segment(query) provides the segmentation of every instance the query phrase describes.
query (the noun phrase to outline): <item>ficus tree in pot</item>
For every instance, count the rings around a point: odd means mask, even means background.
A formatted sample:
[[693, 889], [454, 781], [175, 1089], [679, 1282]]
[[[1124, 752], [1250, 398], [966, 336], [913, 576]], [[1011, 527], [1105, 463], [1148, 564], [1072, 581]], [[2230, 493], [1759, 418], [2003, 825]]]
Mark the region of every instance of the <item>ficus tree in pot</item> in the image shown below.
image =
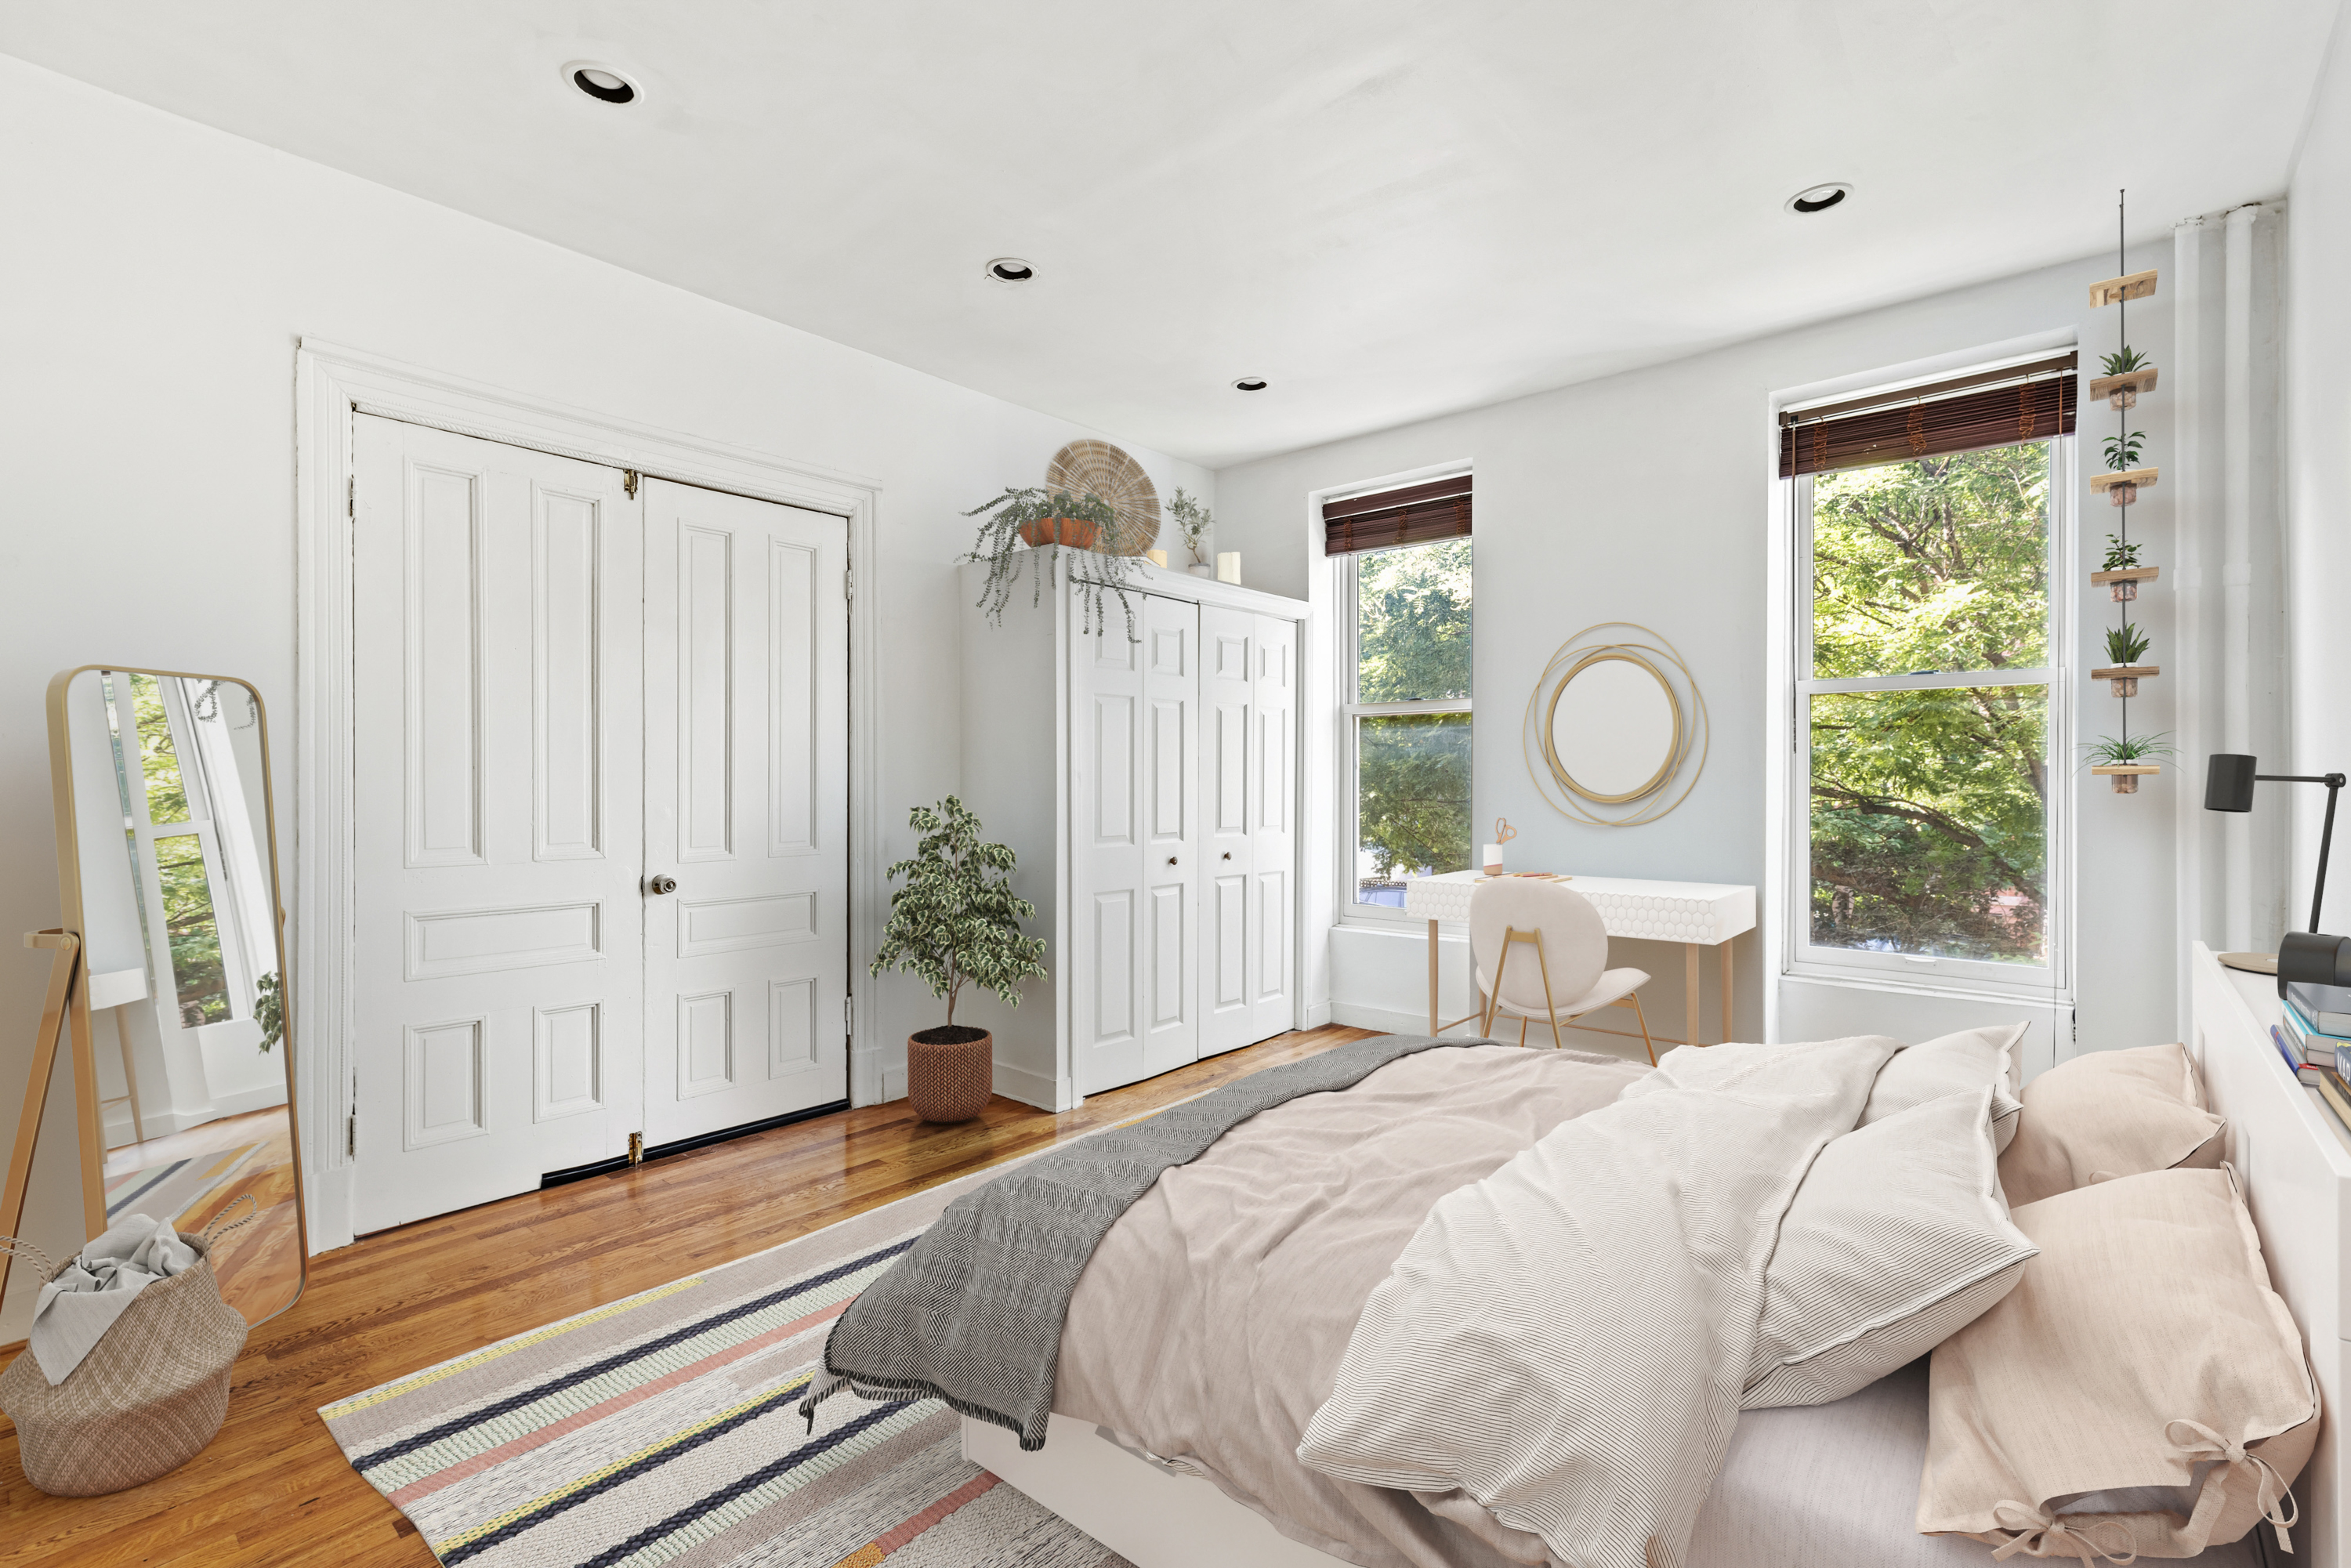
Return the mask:
[[1035, 906], [1011, 891], [1016, 858], [1008, 845], [981, 841], [979, 820], [956, 798], [950, 795], [933, 807], [915, 807], [908, 823], [920, 835], [914, 855], [890, 867], [888, 876], [906, 881], [892, 896], [891, 914], [870, 972], [876, 977], [893, 969], [912, 973], [946, 1001], [946, 1023], [913, 1033], [908, 1043], [909, 1095], [919, 1116], [936, 1123], [970, 1120], [984, 1109], [991, 1089], [992, 1040], [989, 1031], [954, 1023], [956, 1004], [965, 985], [976, 985], [1017, 1008], [1020, 980], [1043, 974], [1044, 939], [1026, 937], [1019, 923], [1035, 915]]

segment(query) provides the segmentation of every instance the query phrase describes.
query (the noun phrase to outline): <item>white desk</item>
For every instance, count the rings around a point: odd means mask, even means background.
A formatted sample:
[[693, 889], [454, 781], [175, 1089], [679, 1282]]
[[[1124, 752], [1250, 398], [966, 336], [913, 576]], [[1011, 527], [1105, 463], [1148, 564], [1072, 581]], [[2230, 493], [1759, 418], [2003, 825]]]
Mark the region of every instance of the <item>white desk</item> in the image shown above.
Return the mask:
[[[1715, 946], [1720, 967], [1722, 1039], [1732, 1033], [1733, 938], [1756, 925], [1756, 891], [1753, 886], [1575, 875], [1564, 883], [1595, 905], [1609, 936], [1680, 942], [1686, 946], [1686, 1042], [1699, 1043], [1700, 947]], [[1479, 872], [1467, 871], [1424, 878], [1405, 878], [1405, 911], [1427, 920], [1429, 1032], [1437, 1032], [1438, 941], [1440, 922], [1466, 925], [1473, 888], [1489, 880]]]

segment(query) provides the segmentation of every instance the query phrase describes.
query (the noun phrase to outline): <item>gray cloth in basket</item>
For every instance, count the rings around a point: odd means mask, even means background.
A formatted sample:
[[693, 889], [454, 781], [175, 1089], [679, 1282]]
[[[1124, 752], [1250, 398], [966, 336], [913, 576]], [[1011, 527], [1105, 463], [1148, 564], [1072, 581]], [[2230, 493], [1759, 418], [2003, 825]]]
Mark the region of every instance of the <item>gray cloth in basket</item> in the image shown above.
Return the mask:
[[1228, 1130], [1259, 1113], [1305, 1094], [1347, 1089], [1390, 1061], [1429, 1048], [1492, 1044], [1485, 1040], [1380, 1035], [1259, 1072], [1128, 1127], [1100, 1133], [1034, 1159], [953, 1202], [896, 1263], [856, 1298], [828, 1335], [823, 1371], [799, 1406], [812, 1423], [817, 1405], [845, 1385], [877, 1397], [936, 1397], [959, 1412], [1019, 1433], [1022, 1449], [1042, 1448], [1054, 1393], [1061, 1339], [1071, 1292], [1102, 1236], [1166, 1169], [1195, 1160]]
[[64, 1383], [144, 1287], [156, 1280], [181, 1272], [197, 1261], [195, 1250], [181, 1239], [169, 1221], [132, 1213], [108, 1229], [40, 1290], [27, 1346], [50, 1386]]

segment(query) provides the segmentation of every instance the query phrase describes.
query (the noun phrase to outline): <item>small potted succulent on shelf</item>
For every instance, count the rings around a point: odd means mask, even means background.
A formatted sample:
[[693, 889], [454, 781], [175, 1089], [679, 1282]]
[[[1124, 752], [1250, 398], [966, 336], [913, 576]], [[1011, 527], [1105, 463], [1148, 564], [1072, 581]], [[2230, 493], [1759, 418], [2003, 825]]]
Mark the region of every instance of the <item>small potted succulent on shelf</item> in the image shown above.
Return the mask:
[[1126, 591], [1137, 558], [1120, 549], [1122, 527], [1112, 506], [1096, 495], [1073, 496], [1065, 490], [1008, 486], [1003, 494], [964, 515], [984, 517], [974, 549], [962, 559], [983, 563], [989, 569], [979, 606], [992, 624], [999, 624], [1026, 558], [1039, 559], [1032, 591], [1032, 608], [1047, 588], [1058, 587], [1061, 552], [1064, 548], [1086, 553], [1068, 566], [1084, 605], [1090, 630], [1101, 633], [1105, 624], [1104, 590], [1115, 594], [1125, 617], [1129, 642], [1135, 641], [1133, 607]]
[[2109, 776], [2113, 793], [2137, 793], [2140, 777], [2160, 771], [2159, 765], [2151, 761], [2152, 758], [2173, 755], [2175, 748], [2164, 743], [2165, 733], [2135, 737], [2102, 737], [2085, 746], [2093, 774]]
[[[2109, 533], [2100, 575], [2137, 571], [2139, 567], [2140, 544], [2121, 539]], [[2137, 597], [2138, 580], [2137, 577], [2126, 577], [2107, 581], [2111, 599], [2118, 602], [2133, 601]]]
[[926, 1122], [951, 1123], [971, 1120], [983, 1111], [992, 1092], [991, 1031], [954, 1023], [959, 992], [967, 983], [993, 992], [1008, 1006], [1018, 1007], [1021, 980], [1047, 973], [1041, 960], [1047, 943], [1023, 935], [1019, 922], [1035, 916], [1035, 907], [1010, 890], [1017, 858], [1006, 844], [981, 842], [979, 820], [951, 795], [933, 808], [916, 807], [910, 813], [910, 824], [920, 835], [914, 856], [890, 867], [887, 875], [907, 881], [892, 897], [891, 914], [870, 972], [876, 977], [894, 968], [913, 973], [946, 1001], [946, 1023], [914, 1032], [908, 1040], [908, 1093], [916, 1114]]
[[2105, 634], [2105, 648], [2112, 667], [2094, 672], [2094, 677], [2108, 679], [2112, 684], [2112, 695], [2117, 697], [2137, 696], [2139, 674], [2159, 673], [2152, 665], [2140, 672], [2137, 668], [2150, 643], [2142, 630], [2126, 620], [2119, 627], [2107, 630]]
[[2126, 344], [2119, 351], [2102, 356], [2103, 382], [2110, 382], [2118, 377], [2131, 378], [2122, 384], [2111, 387], [2105, 393], [2112, 408], [2127, 409], [2135, 406], [2138, 392], [2154, 384], [2155, 375], [2146, 357]]
[[[2121, 474], [2137, 469], [2146, 434], [2143, 430], [2106, 438], [2104, 446], [2107, 468], [2111, 473]], [[2138, 485], [2137, 481], [2119, 481], [2109, 485], [2106, 491], [2111, 504], [2118, 507], [2131, 505], [2137, 498]]]
[[1190, 558], [1184, 569], [1193, 576], [1214, 577], [1215, 566], [1208, 549], [1213, 519], [1211, 511], [1178, 486], [1168, 505], [1169, 516], [1175, 523]]

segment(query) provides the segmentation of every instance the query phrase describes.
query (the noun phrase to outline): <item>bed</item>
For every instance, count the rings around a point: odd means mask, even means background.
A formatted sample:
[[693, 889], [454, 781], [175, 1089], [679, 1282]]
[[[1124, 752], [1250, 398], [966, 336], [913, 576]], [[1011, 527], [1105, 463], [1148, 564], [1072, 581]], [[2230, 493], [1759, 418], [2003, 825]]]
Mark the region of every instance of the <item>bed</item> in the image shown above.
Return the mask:
[[[1013, 1430], [966, 1416], [966, 1455], [1145, 1568], [1217, 1563], [1260, 1568], [1348, 1562], [1368, 1568], [1471, 1568], [1559, 1561], [1531, 1521], [1518, 1529], [1465, 1495], [1375, 1484], [1300, 1461], [1301, 1442], [1343, 1375], [1341, 1363], [1370, 1299], [1441, 1201], [1488, 1176], [1562, 1123], [1614, 1102], [1648, 1071], [1605, 1057], [1451, 1042], [1388, 1061], [1346, 1091], [1276, 1103], [1159, 1176], [1100, 1237], [1067, 1299], [1046, 1427], [1025, 1448]], [[1654, 1490], [1696, 1512], [1680, 1520], [1691, 1568], [1984, 1563], [1988, 1549], [1970, 1540], [1918, 1535], [1912, 1521], [1927, 1425], [1926, 1375], [1919, 1362], [1830, 1405], [1747, 1412], [1698, 1470]], [[1637, 1316], [1609, 1327], [1629, 1357], [1656, 1356], [1655, 1378], [1677, 1358], [1706, 1361], [1687, 1320], [1665, 1316], [1646, 1344]], [[1458, 1381], [1416, 1421], [1482, 1399], [1481, 1384]], [[2260, 1562], [2252, 1541], [2205, 1553], [2206, 1562]], [[1549, 1289], [1527, 1293], [1530, 1333], [1557, 1299]], [[1678, 1440], [1633, 1438], [1668, 1460]], [[1511, 1397], [1507, 1376], [1491, 1385], [1501, 1406]], [[1586, 1297], [1580, 1311], [1604, 1314], [1608, 1302]], [[1479, 1418], [1510, 1426], [1502, 1408]]]

